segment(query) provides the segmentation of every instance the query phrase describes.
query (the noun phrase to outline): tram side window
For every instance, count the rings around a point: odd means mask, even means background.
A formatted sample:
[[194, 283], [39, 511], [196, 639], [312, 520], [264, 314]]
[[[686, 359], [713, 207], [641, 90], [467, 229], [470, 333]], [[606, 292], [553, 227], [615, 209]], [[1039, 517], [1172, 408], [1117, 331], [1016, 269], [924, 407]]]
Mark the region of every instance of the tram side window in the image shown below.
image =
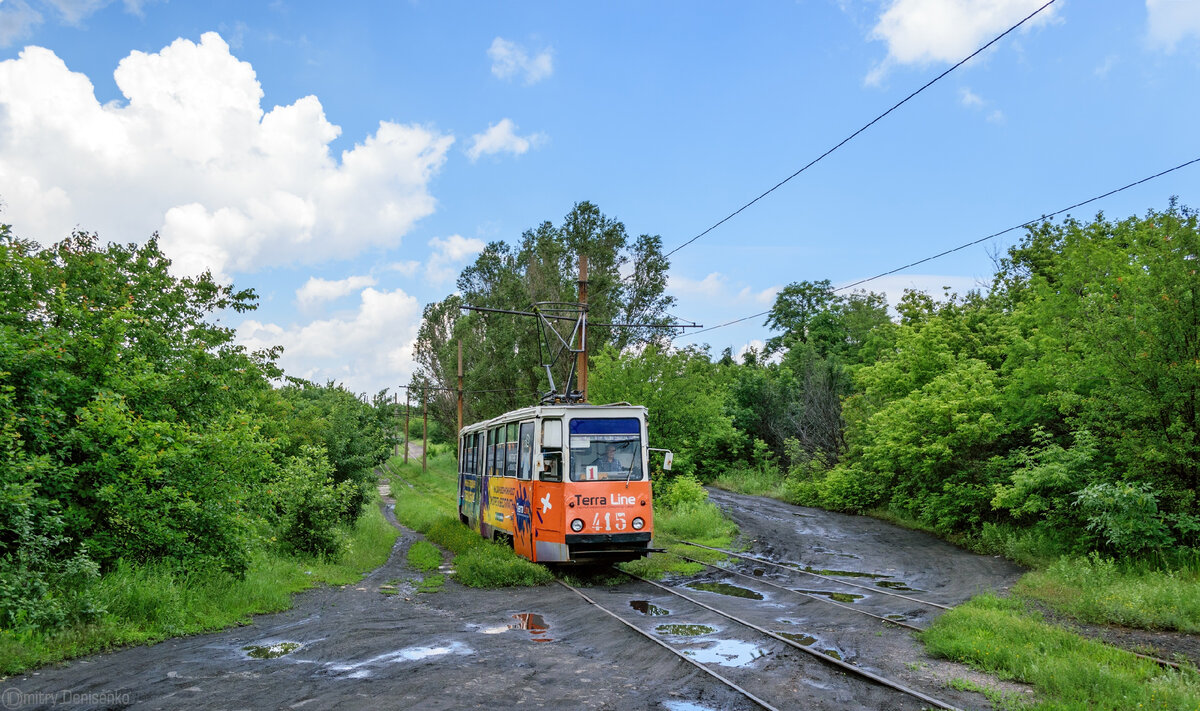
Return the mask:
[[520, 479], [528, 480], [532, 478], [532, 466], [534, 427], [533, 422], [529, 422], [520, 424], [519, 439], [519, 452], [518, 475]]
[[518, 427], [517, 423], [507, 424], [506, 431], [505, 470], [504, 475], [508, 477], [517, 477], [518, 451]]
[[481, 432], [477, 434], [478, 441], [477, 444], [476, 456], [473, 465], [473, 471], [478, 475], [482, 475], [481, 464], [486, 461], [486, 432]]
[[476, 434], [470, 434], [464, 438], [463, 449], [463, 455], [464, 465], [462, 469], [464, 473], [474, 473], [474, 468], [473, 466], [474, 462], [475, 444]]
[[539, 480], [546, 482], [562, 482], [562, 421], [558, 419], [543, 420], [542, 429], [542, 453], [544, 461], [543, 471], [539, 473]]
[[488, 446], [485, 464], [485, 470], [487, 475], [492, 476], [496, 475], [495, 468], [495, 459], [497, 447], [496, 438], [497, 430], [493, 428], [488, 433]]

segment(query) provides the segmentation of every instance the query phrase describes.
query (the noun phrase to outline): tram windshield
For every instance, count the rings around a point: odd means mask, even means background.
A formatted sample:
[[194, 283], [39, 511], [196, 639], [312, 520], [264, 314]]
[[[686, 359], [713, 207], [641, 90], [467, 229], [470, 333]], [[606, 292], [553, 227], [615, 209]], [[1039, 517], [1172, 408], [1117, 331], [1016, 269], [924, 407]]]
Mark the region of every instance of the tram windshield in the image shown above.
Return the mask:
[[572, 481], [602, 481], [623, 480], [637, 481], [642, 479], [641, 446], [640, 436], [641, 424], [638, 418], [589, 418], [570, 420], [570, 477]]

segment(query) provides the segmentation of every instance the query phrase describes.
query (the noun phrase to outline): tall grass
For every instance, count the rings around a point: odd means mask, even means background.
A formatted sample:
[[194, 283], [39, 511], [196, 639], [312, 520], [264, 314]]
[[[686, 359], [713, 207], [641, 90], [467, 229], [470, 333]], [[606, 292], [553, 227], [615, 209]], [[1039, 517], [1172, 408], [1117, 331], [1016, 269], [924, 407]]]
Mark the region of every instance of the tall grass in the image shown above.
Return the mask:
[[1161, 567], [1153, 561], [1117, 561], [1097, 555], [1086, 557], [1064, 557], [1048, 567], [1025, 575], [1015, 588], [1015, 593], [1045, 602], [1057, 610], [1085, 621], [1145, 628], [1175, 630], [1191, 633], [1200, 632], [1200, 561], [1194, 557], [1175, 561], [1168, 567]]
[[240, 579], [218, 570], [180, 570], [164, 564], [137, 565], [121, 562], [94, 584], [93, 593], [99, 607], [106, 611], [96, 622], [47, 633], [37, 631], [21, 634], [0, 630], [0, 674], [14, 674], [30, 668], [118, 646], [151, 643], [175, 636], [205, 632], [248, 622], [252, 614], [275, 612], [291, 607], [292, 594], [318, 584], [345, 585], [386, 562], [398, 534], [380, 512], [375, 500], [349, 534], [347, 551], [337, 560], [288, 556], [276, 551], [260, 550], [254, 553], [246, 576]]
[[470, 587], [484, 588], [539, 585], [550, 581], [553, 577], [546, 568], [519, 557], [507, 546], [490, 543], [462, 524], [457, 517], [457, 469], [455, 454], [448, 450], [427, 457], [427, 469], [422, 473], [419, 459], [404, 464], [402, 458], [394, 458], [387, 463], [390, 473], [403, 481], [392, 481], [391, 490], [396, 502], [395, 512], [399, 521], [454, 553], [455, 580]]
[[1172, 711], [1200, 709], [1200, 677], [1193, 671], [1164, 670], [1152, 662], [1047, 623], [1021, 601], [984, 594], [942, 615], [921, 637], [929, 653], [961, 662], [1001, 677], [1034, 684], [1041, 698], [1029, 707], [1041, 711], [1124, 711], [1132, 709], [1168, 709]]
[[740, 468], [732, 468], [719, 475], [710, 485], [737, 493], [759, 496], [766, 496], [785, 500], [786, 479], [774, 468], [745, 466]]

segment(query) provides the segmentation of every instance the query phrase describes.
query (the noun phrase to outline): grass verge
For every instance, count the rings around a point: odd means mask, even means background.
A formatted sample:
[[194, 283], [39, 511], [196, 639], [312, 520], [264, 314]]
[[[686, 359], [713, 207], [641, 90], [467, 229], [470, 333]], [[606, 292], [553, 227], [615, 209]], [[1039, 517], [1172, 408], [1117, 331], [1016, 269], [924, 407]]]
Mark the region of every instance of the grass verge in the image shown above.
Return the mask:
[[389, 473], [403, 480], [392, 483], [391, 487], [396, 503], [396, 516], [401, 523], [425, 535], [427, 539], [448, 549], [456, 555], [453, 563], [455, 580], [470, 587], [482, 588], [537, 585], [549, 582], [553, 577], [546, 568], [519, 557], [507, 546], [491, 543], [463, 525], [457, 518], [457, 476], [455, 455], [449, 451], [428, 456], [426, 472], [422, 472], [419, 459], [410, 458], [409, 464], [404, 464], [402, 458], [394, 458], [388, 462]]
[[[726, 560], [726, 556], [721, 553], [687, 545], [681, 542], [685, 540], [720, 548], [728, 548], [738, 532], [737, 526], [722, 513], [718, 507], [706, 499], [681, 501], [672, 507], [660, 507], [657, 499], [655, 503], [655, 523], [654, 542], [656, 546], [667, 548], [667, 553], [656, 553], [642, 559], [622, 564], [621, 568], [628, 572], [656, 580], [669, 572], [690, 575], [700, 572], [705, 566], [685, 559], [689, 558], [711, 564]], [[669, 492], [665, 498], [672, 499]]]
[[407, 561], [410, 566], [422, 572], [436, 570], [442, 563], [442, 554], [434, 545], [426, 541], [416, 541], [409, 548], [406, 555]]
[[93, 590], [98, 605], [106, 611], [96, 622], [46, 633], [36, 631], [20, 634], [0, 630], [0, 674], [11, 675], [35, 667], [120, 646], [153, 643], [167, 638], [211, 631], [249, 622], [251, 615], [286, 610], [292, 605], [292, 594], [318, 584], [343, 585], [359, 580], [363, 575], [385, 563], [398, 533], [383, 517], [374, 499], [349, 535], [347, 551], [337, 560], [288, 556], [271, 551], [256, 551], [246, 575], [242, 580], [222, 572], [208, 570], [180, 571], [165, 565], [136, 566], [122, 563], [97, 581]]
[[1004, 679], [1011, 679], [1035, 685], [1041, 699], [1025, 707], [1037, 711], [1122, 711], [1132, 709], [1200, 710], [1200, 677], [1193, 671], [1165, 670], [1150, 661], [1140, 659], [1127, 652], [1090, 640], [1048, 623], [1020, 599], [1004, 599], [986, 593], [942, 615], [921, 637], [929, 653], [964, 663]]
[[1045, 602], [1057, 611], [1087, 622], [1196, 633], [1200, 631], [1200, 560], [1180, 560], [1166, 570], [1148, 561], [1119, 562], [1094, 554], [1087, 557], [1064, 557], [1042, 570], [1030, 572], [1021, 579], [1014, 590], [1017, 594]]

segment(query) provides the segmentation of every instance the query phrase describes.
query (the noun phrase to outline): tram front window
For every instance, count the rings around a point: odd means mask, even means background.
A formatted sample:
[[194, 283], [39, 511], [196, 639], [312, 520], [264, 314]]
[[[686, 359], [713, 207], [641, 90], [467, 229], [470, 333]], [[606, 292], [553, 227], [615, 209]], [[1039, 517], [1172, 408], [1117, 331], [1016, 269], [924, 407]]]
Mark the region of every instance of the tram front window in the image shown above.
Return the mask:
[[598, 480], [606, 481], [621, 480], [637, 481], [642, 479], [641, 422], [636, 418], [591, 418], [570, 420], [570, 479], [575, 482]]

